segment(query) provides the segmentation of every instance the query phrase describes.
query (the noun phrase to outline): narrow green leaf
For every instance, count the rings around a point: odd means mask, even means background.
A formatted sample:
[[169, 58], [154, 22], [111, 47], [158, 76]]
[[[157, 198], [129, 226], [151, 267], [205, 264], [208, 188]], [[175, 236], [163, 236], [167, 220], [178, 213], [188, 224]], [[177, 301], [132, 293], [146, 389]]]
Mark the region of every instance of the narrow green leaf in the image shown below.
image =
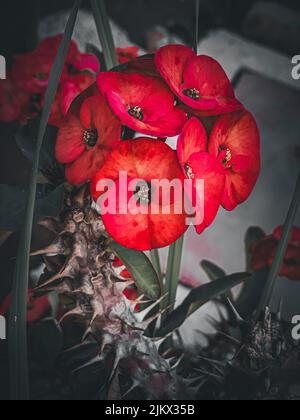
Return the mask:
[[[222, 278], [226, 277], [226, 272], [221, 268], [215, 264], [209, 261], [206, 260], [202, 261], [201, 266], [211, 281], [215, 281]], [[222, 296], [223, 300], [223, 303], [227, 304], [226, 303], [227, 298], [233, 300], [233, 296], [230, 290], [224, 296]]]
[[226, 272], [215, 264], [207, 260], [203, 260], [201, 263], [201, 266], [206, 273], [210, 280], [213, 281], [217, 280], [226, 276]]
[[111, 28], [109, 20], [107, 13], [105, 2], [104, 0], [91, 0], [91, 4], [93, 12], [97, 30], [102, 49], [107, 70], [110, 70], [118, 65], [118, 61], [115, 47]]
[[180, 279], [180, 274], [181, 268], [183, 247], [184, 241], [184, 234], [182, 237], [169, 247], [169, 252], [167, 268], [166, 281], [166, 293], [168, 293], [166, 300], [165, 307], [169, 307], [167, 313], [171, 312], [174, 307], [177, 294], [178, 287]]
[[47, 90], [38, 134], [35, 157], [33, 167], [29, 190], [28, 201], [24, 223], [24, 227], [21, 233], [12, 291], [12, 305], [10, 311], [9, 334], [10, 384], [12, 400], [29, 400], [27, 339], [27, 301], [30, 247], [32, 234], [36, 194], [36, 186], [39, 167], [39, 159], [44, 137], [46, 130], [49, 117], [56, 93], [69, 47], [77, 16], [81, 0], [76, 0], [65, 30], [64, 36], [51, 71]]
[[194, 50], [196, 54], [198, 54], [198, 50], [199, 34], [199, 25], [200, 7], [200, 0], [195, 0], [195, 29], [194, 46]]
[[126, 248], [115, 242], [111, 242], [111, 247], [113, 251], [120, 259], [124, 264], [135, 280], [137, 286], [142, 293], [148, 298], [153, 301], [158, 300], [162, 296], [162, 292], [160, 282], [157, 273], [148, 257], [142, 252], [137, 251]]
[[[40, 124], [40, 118], [36, 118], [36, 119], [29, 121], [27, 125], [21, 127], [18, 131], [16, 135], [16, 141], [20, 149], [23, 154], [30, 162], [34, 162], [37, 140], [38, 132]], [[46, 131], [43, 142], [40, 155], [39, 164], [39, 169], [45, 169], [51, 166], [56, 162], [55, 155], [55, 146], [58, 130], [58, 128], [53, 126], [48, 125]]]
[[269, 305], [272, 297], [273, 292], [282, 264], [288, 245], [295, 219], [299, 209], [300, 203], [300, 170], [298, 176], [298, 177], [290, 207], [287, 216], [284, 226], [283, 233], [277, 249], [276, 255], [271, 268], [263, 295], [257, 310], [257, 317], [260, 317], [261, 312]]
[[214, 281], [216, 282], [209, 283], [196, 289], [192, 290], [183, 303], [170, 314], [167, 317], [156, 334], [157, 337], [163, 337], [180, 327], [184, 323], [186, 319], [208, 302], [215, 299], [219, 296], [223, 295], [236, 286], [245, 281], [249, 281], [251, 279], [251, 275], [247, 273], [239, 273]]
[[159, 251], [158, 249], [153, 249], [155, 250], [151, 250], [150, 253], [152, 263], [156, 271], [161, 282], [163, 277], [161, 267]]

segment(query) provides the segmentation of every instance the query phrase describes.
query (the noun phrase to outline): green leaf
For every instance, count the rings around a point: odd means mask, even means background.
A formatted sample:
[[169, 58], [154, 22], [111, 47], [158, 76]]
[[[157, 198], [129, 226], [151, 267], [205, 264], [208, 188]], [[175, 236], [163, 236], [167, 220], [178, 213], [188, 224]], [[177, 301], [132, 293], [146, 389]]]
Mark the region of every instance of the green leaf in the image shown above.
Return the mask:
[[207, 284], [191, 291], [183, 303], [170, 314], [162, 324], [161, 328], [156, 333], [156, 337], [163, 337], [180, 327], [184, 323], [186, 319], [208, 302], [215, 299], [219, 296], [223, 295], [236, 286], [245, 281], [249, 281], [251, 279], [251, 275], [247, 273], [239, 273], [228, 276]]
[[[227, 275], [225, 271], [215, 264], [207, 260], [203, 260], [205, 261], [202, 261], [201, 266], [211, 281], [215, 281], [219, 279], [223, 278]], [[222, 297], [226, 305], [226, 299], [228, 298], [232, 300], [233, 300], [233, 296], [231, 292], [232, 291], [230, 291], [223, 296]]]
[[217, 280], [226, 276], [226, 272], [215, 264], [207, 260], [203, 260], [201, 263], [201, 266], [206, 273], [210, 280], [213, 281]]
[[[34, 161], [37, 142], [38, 133], [40, 124], [40, 118], [38, 118], [29, 121], [27, 125], [21, 127], [18, 131], [16, 135], [16, 141], [21, 151], [24, 155], [30, 162]], [[39, 162], [39, 169], [46, 169], [56, 163], [55, 154], [55, 146], [58, 130], [56, 127], [48, 125], [45, 134], [43, 144], [41, 150]]]
[[97, 30], [102, 49], [107, 70], [110, 70], [118, 65], [118, 61], [114, 43], [113, 37], [109, 20], [107, 13], [105, 2], [104, 0], [91, 0], [91, 4], [93, 12]]
[[[21, 229], [23, 225], [28, 197], [28, 189], [20, 186], [16, 186], [0, 185], [0, 200], [1, 204], [0, 211], [0, 230], [12, 231], [16, 231]], [[58, 216], [62, 208], [65, 195], [65, 189], [63, 184], [54, 190], [49, 190], [48, 185], [42, 184], [37, 186], [37, 194], [34, 217], [34, 222], [37, 222], [46, 217], [54, 217]]]
[[166, 314], [163, 318], [174, 308], [175, 304], [180, 277], [184, 239], [184, 234], [182, 237], [177, 240], [174, 244], [170, 245], [169, 250], [166, 278], [166, 292], [168, 293], [165, 305], [162, 308], [166, 307], [169, 308]]
[[157, 300], [161, 297], [162, 293], [161, 286], [157, 273], [148, 257], [142, 252], [137, 251], [126, 248], [115, 242], [112, 242], [111, 247], [113, 251], [120, 259], [124, 264], [135, 280], [137, 286], [142, 293], [148, 298], [153, 301]]
[[10, 382], [11, 400], [29, 400], [28, 367], [27, 338], [27, 300], [30, 253], [31, 240], [36, 198], [36, 187], [39, 168], [39, 161], [40, 155], [49, 117], [61, 76], [63, 68], [68, 52], [81, 0], [76, 0], [66, 26], [65, 32], [52, 68], [46, 93], [38, 135], [31, 179], [30, 182], [27, 207], [23, 230], [21, 234], [14, 276], [12, 292], [12, 303], [10, 312], [9, 329], [9, 341]]
[[296, 183], [295, 188], [292, 199], [286, 219], [283, 229], [282, 237], [281, 238], [277, 250], [266, 284], [265, 289], [258, 307], [257, 314], [257, 319], [260, 317], [261, 313], [265, 308], [269, 306], [280, 270], [284, 259], [290, 238], [293, 226], [299, 209], [300, 203], [300, 170], [298, 176]]

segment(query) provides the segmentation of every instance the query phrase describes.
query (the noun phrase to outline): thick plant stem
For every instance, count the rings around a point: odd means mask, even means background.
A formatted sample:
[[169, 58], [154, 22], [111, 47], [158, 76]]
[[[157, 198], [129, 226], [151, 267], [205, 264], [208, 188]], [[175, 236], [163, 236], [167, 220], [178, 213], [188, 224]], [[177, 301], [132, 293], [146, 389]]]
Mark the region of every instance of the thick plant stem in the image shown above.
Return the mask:
[[169, 310], [165, 313], [167, 315], [174, 309], [178, 286], [179, 285], [180, 273], [181, 269], [183, 246], [184, 242], [184, 234], [180, 239], [169, 247], [169, 253], [167, 270], [166, 279], [166, 293], [168, 293], [166, 306]]
[[278, 277], [287, 248], [291, 233], [294, 222], [299, 208], [300, 202], [300, 171], [299, 173], [293, 197], [286, 220], [284, 227], [283, 232], [272, 267], [269, 274], [264, 293], [258, 308], [257, 315], [258, 319], [263, 310], [270, 305], [270, 303], [275, 285]]

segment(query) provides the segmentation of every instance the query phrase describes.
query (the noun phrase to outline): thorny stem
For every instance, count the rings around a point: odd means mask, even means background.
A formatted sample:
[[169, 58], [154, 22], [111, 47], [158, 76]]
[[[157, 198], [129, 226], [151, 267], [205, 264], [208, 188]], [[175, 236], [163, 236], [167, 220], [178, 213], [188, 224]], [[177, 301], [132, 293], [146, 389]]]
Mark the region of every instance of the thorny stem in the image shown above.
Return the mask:
[[261, 313], [265, 308], [269, 306], [272, 298], [273, 292], [282, 264], [286, 252], [292, 229], [299, 208], [300, 202], [300, 170], [299, 173], [294, 193], [284, 227], [283, 233], [281, 238], [273, 264], [268, 277], [264, 293], [258, 308], [257, 313], [257, 318], [259, 318]]

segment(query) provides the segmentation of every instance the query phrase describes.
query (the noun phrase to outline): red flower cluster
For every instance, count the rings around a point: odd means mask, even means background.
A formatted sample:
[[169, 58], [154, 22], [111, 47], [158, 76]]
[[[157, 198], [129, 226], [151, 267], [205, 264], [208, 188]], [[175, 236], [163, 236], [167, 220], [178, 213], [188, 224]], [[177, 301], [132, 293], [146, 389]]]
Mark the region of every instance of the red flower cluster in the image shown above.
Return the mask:
[[[118, 276], [125, 280], [123, 281], [128, 281], [132, 280], [134, 283], [134, 280], [131, 274], [126, 268], [123, 262], [117, 257], [115, 257], [115, 259], [113, 263], [113, 267], [117, 270], [119, 270]], [[126, 298], [127, 299], [132, 302], [136, 302], [139, 298], [139, 294], [138, 289], [135, 284], [132, 284], [126, 288], [123, 293]], [[134, 309], [137, 312], [141, 311], [140, 310], [140, 306], [141, 305], [137, 304]]]
[[[271, 267], [276, 254], [277, 248], [284, 228], [280, 226], [272, 233], [274, 234], [265, 237], [254, 245], [251, 250], [252, 260], [252, 266], [254, 271], [258, 271], [266, 267]], [[280, 275], [294, 281], [300, 281], [300, 228], [295, 226], [293, 229], [285, 257], [281, 268]]]
[[[48, 38], [41, 42], [35, 51], [25, 54], [19, 55], [15, 57], [13, 63], [8, 79], [0, 82], [0, 121], [5, 122], [9, 122], [19, 120], [24, 124], [28, 118], [36, 116], [41, 110], [43, 106], [45, 93], [48, 85], [50, 73], [62, 38], [61, 34], [57, 36]], [[90, 54], [82, 54], [79, 50], [75, 42], [72, 41], [69, 50], [50, 118], [49, 123], [59, 127], [72, 102], [79, 94], [91, 85], [95, 81], [95, 77], [99, 70], [99, 63], [95, 56]]]
[[[27, 321], [30, 325], [37, 322], [49, 314], [51, 310], [51, 306], [47, 295], [39, 297], [34, 297], [33, 293], [34, 293], [32, 289], [29, 289], [28, 294], [28, 299], [27, 303], [28, 307], [27, 312]], [[11, 294], [5, 298], [5, 299], [0, 306], [0, 315], [4, 316], [8, 314], [12, 301]]]
[[[195, 225], [197, 232], [201, 233], [212, 224], [221, 206], [230, 211], [249, 198], [260, 173], [260, 141], [258, 128], [253, 117], [236, 98], [230, 82], [220, 64], [208, 56], [197, 56], [188, 47], [172, 45], [159, 50], [154, 60], [150, 58], [138, 58], [130, 62], [123, 72], [104, 72], [99, 74], [97, 79], [99, 91], [94, 87], [83, 94], [69, 113], [60, 131], [57, 143], [57, 160], [68, 165], [66, 175], [69, 182], [76, 185], [92, 179], [92, 195], [96, 201], [105, 193], [97, 190], [100, 181], [106, 179], [114, 181], [116, 188], [117, 208], [126, 203], [130, 207], [133, 197], [138, 199], [140, 207], [147, 206], [152, 199], [151, 182], [153, 178], [159, 180], [191, 180], [192, 190], [189, 197], [191, 202], [202, 202], [203, 220]], [[176, 204], [174, 196], [170, 212], [165, 214], [162, 202], [156, 203], [161, 210], [159, 214], [107, 213], [102, 216], [107, 230], [116, 241], [130, 248], [145, 250], [167, 246], [178, 239], [187, 230], [186, 209], [179, 213], [175, 210]], [[151, 138], [142, 137], [134, 140], [120, 141], [120, 129], [122, 124], [139, 133], [155, 137]], [[128, 196], [120, 179], [120, 171], [128, 174], [128, 184], [135, 180], [144, 180], [149, 187], [138, 185]], [[164, 143], [162, 139], [179, 135], [177, 153]], [[204, 181], [204, 201], [198, 200], [198, 181]], [[207, 130], [205, 116], [215, 116], [215, 122], [212, 130]]]

